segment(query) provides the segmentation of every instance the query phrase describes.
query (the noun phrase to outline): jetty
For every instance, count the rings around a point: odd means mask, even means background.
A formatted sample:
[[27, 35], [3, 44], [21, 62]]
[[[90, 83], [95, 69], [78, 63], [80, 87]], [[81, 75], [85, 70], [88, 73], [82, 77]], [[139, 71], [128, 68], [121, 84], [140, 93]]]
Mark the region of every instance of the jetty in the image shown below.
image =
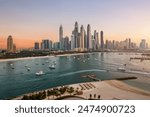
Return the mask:
[[88, 74], [86, 75], [81, 76], [87, 78], [94, 80], [92, 81], [100, 81], [100, 79], [96, 78], [96, 75], [94, 74]]

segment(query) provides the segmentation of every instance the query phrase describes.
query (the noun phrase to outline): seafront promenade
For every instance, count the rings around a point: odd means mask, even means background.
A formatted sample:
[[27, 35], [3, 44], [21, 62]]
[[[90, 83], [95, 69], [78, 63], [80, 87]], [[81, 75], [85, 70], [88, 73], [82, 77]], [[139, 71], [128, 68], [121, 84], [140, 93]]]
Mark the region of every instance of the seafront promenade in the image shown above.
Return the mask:
[[[81, 83], [77, 84], [67, 85], [68, 88], [72, 87], [74, 91], [73, 91], [69, 93], [67, 91], [61, 95], [49, 95], [48, 97], [47, 93], [45, 97], [43, 100], [66, 99], [72, 100], [77, 99], [82, 99], [88, 100], [92, 99], [99, 100], [146, 100], [150, 99], [150, 92], [139, 89], [128, 85], [120, 81], [116, 80], [110, 80], [106, 81], [101, 81], [93, 82]], [[38, 94], [41, 92], [46, 92], [54, 89], [58, 89], [62, 87], [56, 87], [54, 88], [48, 89], [41, 91], [31, 93], [23, 95], [19, 97], [12, 99], [14, 100], [18, 100], [23, 99], [24, 96], [31, 96], [37, 94]], [[74, 93], [77, 91], [78, 91], [78, 93]]]

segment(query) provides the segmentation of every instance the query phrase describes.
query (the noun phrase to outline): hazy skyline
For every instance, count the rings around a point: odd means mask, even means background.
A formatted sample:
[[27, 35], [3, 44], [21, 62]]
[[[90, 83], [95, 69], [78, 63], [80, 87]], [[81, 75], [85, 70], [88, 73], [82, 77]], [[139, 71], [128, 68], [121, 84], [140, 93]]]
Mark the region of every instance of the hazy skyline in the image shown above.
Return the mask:
[[40, 41], [43, 39], [49, 39], [54, 41], [58, 41], [59, 37], [59, 27], [62, 23], [63, 28], [64, 36], [71, 36], [72, 31], [74, 28], [74, 24], [76, 20], [79, 24], [79, 26], [83, 25], [86, 30], [88, 24], [90, 24], [92, 33], [96, 30], [100, 33], [102, 29], [104, 32], [104, 39], [113, 40], [123, 40], [126, 38], [131, 38], [134, 42], [139, 43], [142, 38], [146, 39], [149, 43], [150, 33], [150, 13], [149, 15], [150, 7], [150, 0], [0, 0], [0, 48], [6, 48], [6, 41], [8, 36], [11, 34], [18, 48], [25, 47], [33, 47], [33, 43], [36, 41]]

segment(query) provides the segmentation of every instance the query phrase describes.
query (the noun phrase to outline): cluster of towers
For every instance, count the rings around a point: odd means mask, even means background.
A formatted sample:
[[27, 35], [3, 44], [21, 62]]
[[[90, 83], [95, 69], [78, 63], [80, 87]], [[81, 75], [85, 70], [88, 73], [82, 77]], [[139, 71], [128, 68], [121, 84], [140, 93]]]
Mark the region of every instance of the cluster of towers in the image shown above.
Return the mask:
[[[100, 33], [95, 30], [94, 30], [93, 34], [91, 31], [91, 27], [89, 23], [87, 26], [87, 28], [84, 28], [84, 27], [82, 24], [79, 28], [78, 22], [75, 22], [74, 28], [72, 32], [70, 40], [68, 36], [64, 36], [63, 33], [63, 27], [64, 26], [60, 25], [59, 30], [59, 41], [54, 43], [50, 40], [46, 39], [42, 40], [41, 44], [40, 44], [37, 42], [35, 42], [34, 47], [34, 49], [39, 50], [39, 49], [44, 50], [52, 50], [73, 51], [87, 51], [104, 50], [123, 50], [132, 49], [136, 49], [139, 47], [135, 44], [137, 43], [132, 42], [130, 38], [128, 38], [122, 41], [109, 40], [105, 40], [104, 42], [104, 32], [102, 31], [100, 31]], [[143, 39], [140, 44], [140, 48], [143, 49], [144, 49], [148, 48], [148, 44], [146, 43], [144, 39]]]
[[[73, 32], [72, 30], [71, 41], [67, 44], [71, 44], [69, 45], [71, 50], [78, 51], [82, 51], [102, 49], [104, 48], [104, 44], [103, 31], [100, 32], [100, 37], [99, 39], [99, 34], [95, 29], [93, 36], [91, 33], [91, 27], [89, 23], [87, 26], [87, 32], [84, 28], [82, 24], [79, 31], [79, 29], [78, 22], [75, 22], [75, 26]], [[64, 50], [66, 49], [65, 47], [67, 43], [65, 43], [66, 38], [67, 37], [63, 38], [63, 29], [62, 24], [59, 29], [59, 48], [60, 50]], [[68, 40], [70, 39], [67, 36]]]

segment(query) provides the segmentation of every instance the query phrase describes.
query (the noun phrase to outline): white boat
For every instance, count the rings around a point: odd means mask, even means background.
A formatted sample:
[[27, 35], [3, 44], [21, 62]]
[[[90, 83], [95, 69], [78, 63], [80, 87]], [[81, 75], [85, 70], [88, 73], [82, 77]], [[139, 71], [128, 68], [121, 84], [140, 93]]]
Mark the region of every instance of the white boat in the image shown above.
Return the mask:
[[30, 71], [30, 68], [27, 68], [28, 71]]
[[25, 66], [26, 67], [28, 67], [27, 63]]
[[45, 73], [42, 71], [40, 71], [35, 74], [38, 76], [43, 75]]
[[10, 65], [11, 66], [13, 66], [12, 62]]
[[53, 64], [48, 66], [50, 67], [48, 68], [52, 69], [55, 69], [55, 65]]
[[45, 61], [45, 63], [49, 63], [49, 61]]
[[116, 70], [123, 72], [125, 72], [126, 71], [124, 67], [120, 67]]

